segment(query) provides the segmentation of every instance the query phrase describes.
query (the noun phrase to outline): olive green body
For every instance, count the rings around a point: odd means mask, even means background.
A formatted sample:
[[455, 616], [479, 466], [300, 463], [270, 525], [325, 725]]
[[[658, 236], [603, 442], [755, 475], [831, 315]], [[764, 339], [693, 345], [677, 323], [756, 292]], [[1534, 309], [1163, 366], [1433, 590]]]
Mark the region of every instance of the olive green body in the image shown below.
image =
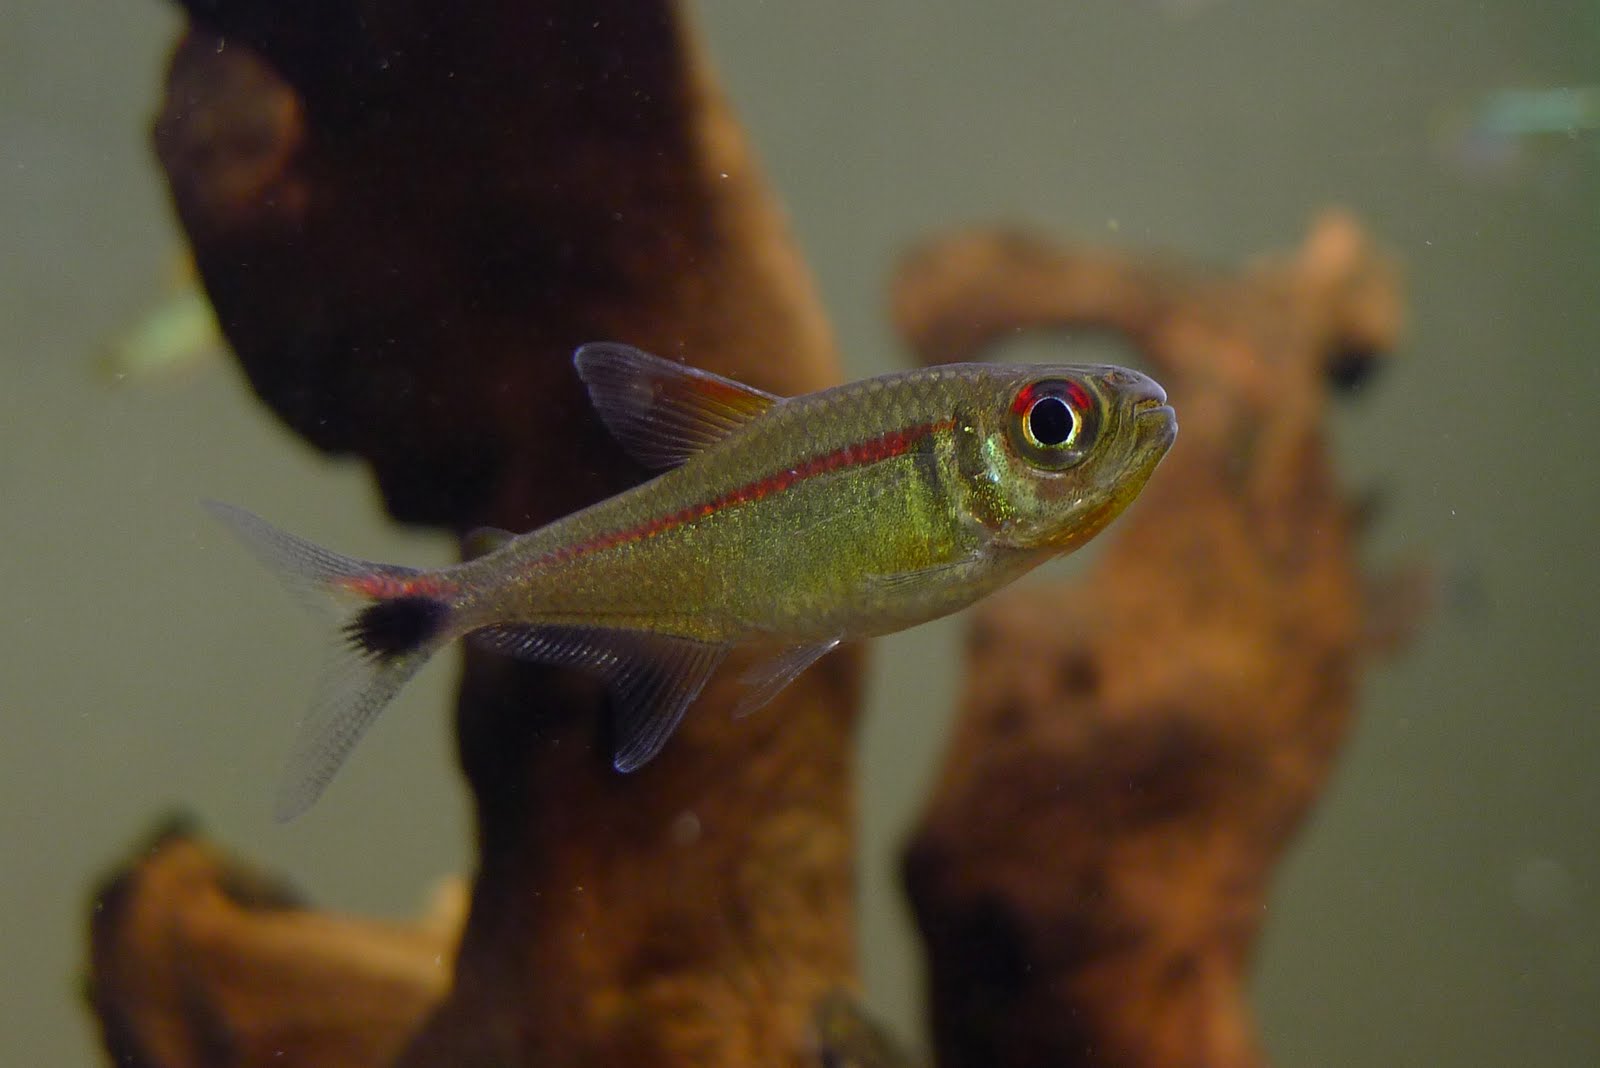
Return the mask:
[[[1173, 438], [1170, 408], [1149, 419], [1135, 414], [1165, 399], [1153, 382], [1120, 369], [953, 365], [867, 380], [783, 401], [653, 481], [514, 539], [493, 553], [445, 572], [463, 591], [458, 607], [461, 628], [504, 623], [632, 629], [720, 644], [765, 641], [796, 643], [888, 633], [955, 611], [1098, 532], [1138, 492]], [[1104, 463], [1085, 461], [1067, 472], [1039, 473], [1007, 454], [1004, 423], [1019, 386], [1042, 376], [1064, 374], [1084, 380], [1109, 413], [1097, 444]]]

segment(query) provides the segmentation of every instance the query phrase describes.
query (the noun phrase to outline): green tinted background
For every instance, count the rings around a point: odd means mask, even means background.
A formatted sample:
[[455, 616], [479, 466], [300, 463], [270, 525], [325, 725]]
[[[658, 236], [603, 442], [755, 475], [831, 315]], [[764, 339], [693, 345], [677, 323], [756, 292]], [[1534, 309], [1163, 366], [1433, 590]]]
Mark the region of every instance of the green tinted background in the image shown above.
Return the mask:
[[[1600, 508], [1593, 426], [1600, 377], [1600, 132], [1575, 121], [1550, 133], [1467, 139], [1460, 132], [1500, 91], [1600, 85], [1600, 8], [1590, 0], [1543, 3], [1176, 0], [970, 4], [704, 4], [712, 50], [819, 278], [853, 376], [905, 363], [885, 321], [884, 282], [906, 243], [944, 225], [993, 220], [1229, 262], [1296, 243], [1315, 209], [1334, 202], [1356, 209], [1406, 262], [1414, 324], [1395, 366], [1332, 422], [1350, 483], [1380, 489], [1387, 507], [1371, 541], [1371, 559], [1433, 555], [1449, 577], [1447, 603], [1412, 653], [1369, 673], [1359, 722], [1329, 795], [1283, 870], [1267, 926], [1256, 996], [1269, 1049], [1280, 1064], [1600, 1064], [1600, 687], [1595, 530]], [[379, 558], [442, 563], [448, 543], [387, 528], [360, 467], [327, 465], [273, 422], [225, 360], [174, 377], [112, 382], [95, 365], [103, 345], [164, 292], [181, 248], [146, 136], [177, 16], [166, 4], [12, 1], [0, 9], [0, 642], [0, 843], [6, 850], [0, 888], [0, 1063], [81, 1065], [98, 1059], [78, 994], [88, 885], [165, 810], [191, 806], [219, 839], [288, 874], [325, 906], [386, 914], [409, 913], [435, 878], [468, 865], [466, 816], [444, 715], [455, 667], [434, 666], [374, 733], [323, 804], [291, 827], [270, 822], [269, 793], [318, 657], [294, 609], [194, 505], [202, 495], [234, 499], [320, 541]], [[874, 1004], [903, 1034], [917, 1032], [917, 954], [895, 890], [894, 852], [936, 762], [954, 678], [959, 621], [880, 642], [863, 736], [862, 961]]]

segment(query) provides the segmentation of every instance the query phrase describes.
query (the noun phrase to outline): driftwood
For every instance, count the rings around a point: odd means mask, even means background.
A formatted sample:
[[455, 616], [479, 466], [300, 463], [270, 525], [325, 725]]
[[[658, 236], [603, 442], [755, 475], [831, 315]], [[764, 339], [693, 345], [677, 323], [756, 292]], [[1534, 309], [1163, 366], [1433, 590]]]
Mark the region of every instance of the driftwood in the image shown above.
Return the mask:
[[[464, 531], [484, 525], [526, 529], [624, 487], [642, 476], [594, 419], [570, 365], [573, 347], [593, 338], [623, 339], [783, 393], [818, 389], [839, 377], [827, 323], [742, 137], [675, 14], [663, 5], [481, 3], [465, 18], [446, 5], [194, 1], [193, 26], [174, 59], [155, 141], [218, 319], [261, 398], [319, 448], [367, 458], [395, 517]], [[673, 742], [674, 757], [624, 778], [610, 771], [598, 725], [604, 697], [586, 678], [471, 657], [459, 709], [460, 757], [476, 796], [481, 860], [453, 983], [400, 1064], [784, 1064], [808, 1043], [815, 1004], [852, 977], [850, 728], [856, 705], [856, 655], [848, 651], [800, 680], [763, 716], [731, 722], [731, 686], [710, 690]]]
[[451, 962], [465, 912], [465, 888], [456, 882], [442, 887], [424, 916], [410, 925], [388, 924], [306, 910], [293, 890], [198, 841], [180, 822], [163, 828], [97, 896], [90, 936], [95, 969], [90, 995], [115, 1064], [130, 1066], [266, 1064], [313, 1064], [349, 1068], [390, 1063], [419, 1019], [448, 989]]
[[1356, 558], [1360, 518], [1334, 480], [1320, 419], [1330, 385], [1358, 386], [1395, 339], [1401, 321], [1394, 270], [1346, 216], [1332, 213], [1318, 222], [1296, 256], [1229, 276], [1140, 261], [1107, 251], [1055, 247], [1025, 236], [990, 232], [956, 235], [924, 248], [908, 262], [894, 294], [897, 325], [927, 361], [965, 358], [1020, 328], [1114, 332], [1131, 344], [1167, 387], [1180, 414], [1180, 439], [1136, 507], [1116, 526], [1087, 577], [1066, 587], [1026, 587], [986, 601], [970, 632], [963, 713], [942, 774], [906, 857], [907, 883], [928, 949], [933, 1034], [941, 1065], [1249, 1066], [1261, 1063], [1242, 989], [1275, 860], [1320, 790], [1350, 718], [1357, 671], [1375, 636], [1405, 629], [1411, 598], [1387, 598], [1373, 627]]
[[[1250, 1064], [1255, 1056], [1238, 989], [1270, 864], [1318, 788], [1346, 721], [1363, 639], [1351, 514], [1335, 488], [1317, 429], [1328, 375], [1351, 380], [1391, 341], [1399, 319], [1391, 274], [1347, 220], [1332, 218], [1293, 260], [1229, 277], [1155, 266], [1116, 253], [1055, 251], [1019, 238], [977, 234], [925, 250], [896, 290], [897, 320], [926, 360], [960, 357], [1015, 327], [1089, 326], [1122, 332], [1149, 356], [1180, 408], [1181, 442], [1084, 585], [1018, 594], [979, 616], [961, 732], [907, 864], [930, 954], [936, 1047], [942, 1064]], [[590, 414], [569, 364], [577, 343], [622, 339], [785, 393], [827, 386], [839, 375], [826, 320], [747, 147], [674, 6], [487, 1], [464, 16], [446, 5], [186, 0], [192, 23], [174, 58], [155, 141], [203, 279], [229, 340], [262, 400], [318, 448], [368, 460], [394, 517], [462, 532], [484, 524], [525, 530], [642, 478]], [[463, 920], [446, 904], [412, 927], [320, 915], [184, 831], [167, 831], [115, 875], [95, 904], [89, 993], [117, 1062], [134, 1065], [883, 1065], [898, 1059], [837, 993], [851, 986], [852, 725], [857, 707], [857, 655], [827, 657], [757, 718], [730, 722], [731, 686], [711, 685], [661, 759], [627, 778], [609, 770], [601, 692], [586, 678], [470, 654], [458, 710], [459, 757], [475, 794], [480, 860]]]

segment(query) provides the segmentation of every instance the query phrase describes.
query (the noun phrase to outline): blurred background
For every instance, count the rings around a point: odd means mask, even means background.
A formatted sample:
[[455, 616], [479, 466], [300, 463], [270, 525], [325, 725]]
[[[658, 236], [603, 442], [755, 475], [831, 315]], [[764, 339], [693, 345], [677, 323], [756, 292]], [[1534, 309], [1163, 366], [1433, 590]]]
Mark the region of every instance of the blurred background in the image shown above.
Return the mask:
[[[1036, 0], [984, 6], [899, 0], [874, 4], [702, 4], [699, 16], [717, 63], [819, 278], [852, 378], [905, 365], [885, 318], [884, 286], [899, 253], [920, 236], [956, 224], [994, 221], [1227, 263], [1295, 245], [1318, 207], [1350, 206], [1405, 262], [1412, 325], [1399, 360], [1331, 418], [1345, 477], [1385, 503], [1369, 547], [1372, 560], [1432, 556], [1445, 579], [1442, 607], [1410, 653], [1369, 673], [1359, 720], [1328, 795], [1280, 874], [1255, 988], [1268, 1050], [1278, 1064], [1600, 1064], [1600, 567], [1593, 546], [1600, 508], [1600, 6], [1587, 0], [1520, 5], [1441, 0], [1352, 5], [1329, 0]], [[179, 17], [168, 4], [12, 1], [0, 8], [0, 642], [0, 846], [0, 1064], [94, 1064], [101, 1059], [79, 992], [90, 886], [167, 812], [190, 809], [221, 842], [288, 875], [322, 906], [391, 916], [413, 912], [437, 879], [468, 867], [470, 830], [445, 714], [456, 667], [435, 664], [372, 735], [321, 805], [289, 827], [271, 822], [270, 794], [319, 656], [297, 610], [195, 506], [201, 496], [234, 500], [320, 542], [380, 559], [444, 563], [448, 541], [387, 526], [361, 468], [327, 464], [270, 419], [182, 301], [182, 247], [147, 136]], [[959, 619], [879, 642], [862, 738], [862, 962], [872, 1005], [903, 1035], [920, 1033], [918, 960], [897, 887], [897, 848], [935, 766], [956, 680]]]

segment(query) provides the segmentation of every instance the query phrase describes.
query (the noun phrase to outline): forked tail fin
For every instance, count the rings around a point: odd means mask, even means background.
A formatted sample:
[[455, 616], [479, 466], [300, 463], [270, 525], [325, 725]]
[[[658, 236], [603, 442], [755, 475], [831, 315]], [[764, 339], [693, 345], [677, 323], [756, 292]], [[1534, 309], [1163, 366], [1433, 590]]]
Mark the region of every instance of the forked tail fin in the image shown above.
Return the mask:
[[283, 531], [242, 508], [207, 500], [205, 508], [229, 527], [290, 591], [325, 619], [331, 615], [335, 629], [331, 654], [287, 762], [275, 802], [275, 815], [281, 822], [294, 818], [316, 801], [378, 714], [436, 650], [453, 638], [453, 588], [433, 573], [342, 556]]

